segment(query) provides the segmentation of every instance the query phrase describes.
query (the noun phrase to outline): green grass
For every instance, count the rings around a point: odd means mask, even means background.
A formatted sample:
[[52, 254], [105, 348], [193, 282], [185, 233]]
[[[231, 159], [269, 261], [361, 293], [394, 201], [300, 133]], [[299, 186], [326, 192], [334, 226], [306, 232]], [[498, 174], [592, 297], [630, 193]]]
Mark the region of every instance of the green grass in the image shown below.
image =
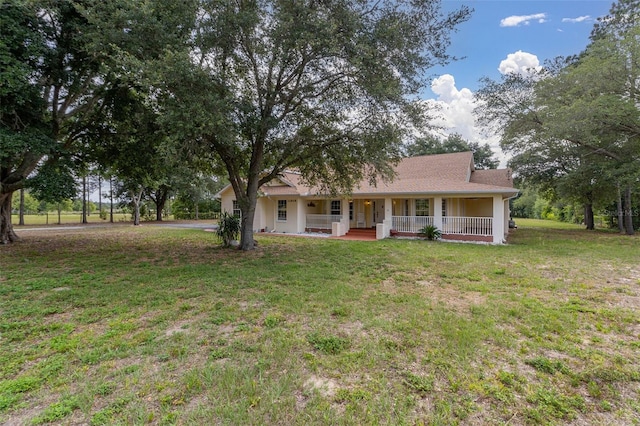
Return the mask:
[[[58, 216], [57, 212], [48, 212], [48, 213], [24, 215], [24, 226], [54, 225], [58, 224]], [[60, 224], [82, 224], [82, 217], [80, 212], [63, 212], [60, 216]], [[100, 219], [98, 212], [94, 212], [87, 216], [87, 221], [90, 223], [109, 223], [109, 215], [106, 220]], [[131, 215], [126, 213], [114, 213], [114, 222], [132, 222]], [[12, 223], [18, 230], [19, 215], [14, 214], [12, 217]]]
[[499, 246], [403, 240], [365, 242], [259, 235], [257, 250], [247, 253], [221, 248], [213, 233], [148, 226], [24, 232], [20, 243], [0, 247], [0, 424], [390, 424], [640, 424], [640, 238], [521, 220], [506, 246]]

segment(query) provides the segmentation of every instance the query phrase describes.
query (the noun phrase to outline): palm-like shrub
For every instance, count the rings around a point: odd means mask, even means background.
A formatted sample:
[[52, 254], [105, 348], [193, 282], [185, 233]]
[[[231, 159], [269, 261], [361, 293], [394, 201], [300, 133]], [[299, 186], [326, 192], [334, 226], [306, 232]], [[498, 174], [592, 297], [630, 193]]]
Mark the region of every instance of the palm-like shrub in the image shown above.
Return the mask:
[[234, 215], [227, 212], [223, 212], [220, 216], [218, 224], [217, 235], [222, 241], [225, 247], [230, 247], [232, 240], [237, 240], [240, 233], [241, 227], [240, 221], [238, 217]]
[[420, 230], [418, 234], [423, 237], [427, 238], [429, 240], [435, 240], [440, 239], [442, 235], [440, 230], [438, 230], [436, 226], [431, 225], [427, 225], [420, 229]]

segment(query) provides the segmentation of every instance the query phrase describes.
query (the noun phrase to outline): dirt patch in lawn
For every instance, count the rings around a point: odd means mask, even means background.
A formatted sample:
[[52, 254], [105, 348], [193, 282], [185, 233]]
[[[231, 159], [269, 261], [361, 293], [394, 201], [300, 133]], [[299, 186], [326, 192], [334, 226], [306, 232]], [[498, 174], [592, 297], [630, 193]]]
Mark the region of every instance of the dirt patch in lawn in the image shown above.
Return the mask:
[[472, 307], [486, 304], [487, 298], [483, 293], [472, 291], [461, 291], [451, 286], [439, 284], [432, 281], [416, 281], [423, 288], [424, 295], [435, 303], [444, 305], [456, 312], [457, 314], [468, 315]]

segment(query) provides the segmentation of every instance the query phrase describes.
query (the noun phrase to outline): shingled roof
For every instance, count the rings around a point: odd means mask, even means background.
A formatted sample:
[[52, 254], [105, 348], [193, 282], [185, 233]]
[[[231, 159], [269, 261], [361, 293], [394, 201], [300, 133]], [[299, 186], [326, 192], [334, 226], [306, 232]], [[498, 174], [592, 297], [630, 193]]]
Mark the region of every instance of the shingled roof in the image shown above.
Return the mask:
[[[395, 168], [396, 177], [391, 181], [386, 183], [379, 179], [374, 186], [365, 180], [352, 190], [353, 195], [368, 196], [396, 195], [461, 194], [484, 194], [497, 193], [510, 196], [517, 194], [517, 190], [513, 188], [513, 182], [510, 169], [475, 170], [473, 163], [473, 156], [471, 152], [463, 152], [403, 158]], [[263, 195], [272, 196], [321, 196], [318, 191], [305, 185], [301, 175], [295, 172], [285, 172], [281, 180], [273, 182], [262, 187], [261, 191]]]

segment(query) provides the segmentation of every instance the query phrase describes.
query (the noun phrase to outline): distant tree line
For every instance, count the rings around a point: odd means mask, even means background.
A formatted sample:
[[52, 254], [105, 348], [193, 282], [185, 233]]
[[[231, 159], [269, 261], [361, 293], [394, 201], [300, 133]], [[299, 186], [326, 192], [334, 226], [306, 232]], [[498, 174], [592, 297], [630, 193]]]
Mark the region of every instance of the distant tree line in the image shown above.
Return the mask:
[[408, 143], [405, 149], [407, 156], [411, 157], [423, 155], [429, 155], [472, 151], [474, 158], [474, 164], [477, 169], [494, 169], [498, 167], [499, 161], [495, 158], [495, 154], [488, 144], [481, 144], [477, 142], [471, 142], [464, 139], [461, 135], [455, 133], [445, 137], [441, 137], [436, 135], [430, 135], [417, 138]]

